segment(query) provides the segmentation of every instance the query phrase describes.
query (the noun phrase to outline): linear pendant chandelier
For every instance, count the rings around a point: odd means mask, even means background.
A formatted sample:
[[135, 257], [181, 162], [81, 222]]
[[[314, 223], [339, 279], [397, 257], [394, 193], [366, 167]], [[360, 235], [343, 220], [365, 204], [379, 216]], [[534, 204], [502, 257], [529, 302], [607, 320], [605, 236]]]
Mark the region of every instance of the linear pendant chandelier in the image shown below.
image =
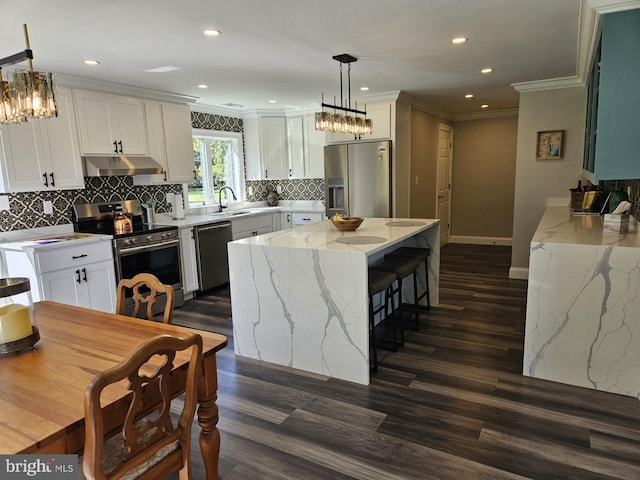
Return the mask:
[[[30, 48], [27, 25], [23, 24], [26, 45], [26, 49], [22, 52], [0, 59], [0, 123], [22, 123], [33, 118], [45, 118], [56, 117], [58, 113], [55, 95], [55, 81], [53, 73], [38, 72], [33, 70], [33, 53]], [[19, 63], [28, 60], [28, 69], [17, 69], [9, 73], [7, 82], [2, 79], [2, 66]]]
[[[351, 108], [350, 76], [351, 72], [351, 64], [358, 60], [347, 53], [333, 56], [332, 58], [340, 63], [339, 71], [340, 73], [340, 105], [337, 106], [335, 96], [333, 105], [324, 103], [324, 94], [322, 94], [322, 112], [315, 112], [315, 129], [325, 131], [341, 133], [353, 134], [356, 139], [363, 135], [367, 135], [372, 133], [372, 120], [366, 118], [366, 104], [363, 110], [358, 110], [357, 102], [355, 102], [355, 108]], [[345, 104], [343, 97], [343, 64], [347, 64], [348, 68], [348, 97]], [[333, 113], [324, 110], [325, 108], [332, 109]], [[336, 111], [345, 112], [340, 114]]]

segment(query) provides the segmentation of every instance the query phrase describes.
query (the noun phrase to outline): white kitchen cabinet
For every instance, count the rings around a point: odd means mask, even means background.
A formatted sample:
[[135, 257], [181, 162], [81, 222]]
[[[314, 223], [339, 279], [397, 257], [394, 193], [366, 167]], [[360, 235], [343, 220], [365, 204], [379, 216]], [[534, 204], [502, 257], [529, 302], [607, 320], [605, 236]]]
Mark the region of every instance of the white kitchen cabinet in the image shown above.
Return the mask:
[[69, 268], [43, 274], [40, 278], [44, 299], [56, 301], [62, 303], [86, 307], [96, 310], [108, 312], [115, 312], [115, 294], [116, 286], [113, 261], [102, 261], [75, 268]]
[[236, 240], [271, 232], [273, 231], [273, 225], [272, 214], [268, 213], [264, 214], [238, 218], [231, 218], [232, 232], [232, 239]]
[[97, 240], [92, 242], [87, 241], [68, 246], [63, 242], [46, 248], [30, 247], [23, 247], [19, 244], [2, 245], [7, 275], [11, 277], [26, 277], [30, 279], [33, 301], [48, 300], [109, 312], [115, 312], [116, 292], [116, 284], [111, 241]]
[[281, 219], [280, 221], [281, 225], [281, 229], [287, 229], [292, 228], [292, 214], [288, 212], [289, 213], [281, 213], [280, 215]]
[[85, 187], [77, 133], [76, 120], [72, 94], [70, 89], [60, 86], [57, 93], [58, 116], [50, 119], [36, 119], [20, 124], [5, 125], [0, 129], [2, 142], [0, 153], [2, 157], [2, 179], [1, 186], [2, 192], [13, 192], [51, 190], [80, 189]]
[[195, 239], [193, 235], [193, 227], [186, 227], [184, 228], [180, 228], [180, 237], [182, 268], [182, 274], [183, 292], [186, 294], [199, 289], [196, 251], [195, 244]]
[[309, 213], [309, 212], [302, 213], [298, 212], [291, 213], [291, 224], [293, 228], [299, 226], [311, 224], [319, 222], [323, 220], [323, 214], [314, 212]]
[[264, 175], [263, 179], [268, 179], [289, 178], [288, 157], [286, 130], [286, 117], [263, 117], [259, 119], [260, 147]]
[[305, 178], [305, 147], [304, 116], [296, 116], [287, 118], [288, 168], [289, 178]]
[[74, 90], [74, 96], [77, 113], [81, 152], [85, 155], [148, 155], [148, 145], [145, 121], [144, 106], [141, 99], [83, 90]]
[[293, 116], [287, 119], [287, 132], [289, 159], [289, 178], [324, 178], [324, 158], [325, 132], [316, 130], [315, 127], [315, 115]]
[[[358, 140], [363, 141], [385, 139], [392, 139], [392, 124], [393, 104], [389, 102], [378, 103], [366, 104], [367, 118], [372, 119], [372, 134], [368, 135], [364, 135]], [[333, 133], [329, 133], [328, 138], [328, 143], [353, 142], [355, 139], [353, 134]], [[361, 110], [366, 107], [359, 104], [357, 110]]]
[[137, 175], [133, 177], [134, 185], [140, 185], [174, 183], [187, 183], [194, 180], [194, 162], [191, 114], [189, 106], [185, 105], [144, 100], [146, 124], [149, 144], [149, 156], [155, 160], [163, 167], [164, 173], [156, 175]]
[[326, 141], [325, 132], [315, 130], [315, 115], [281, 116], [269, 116], [247, 117], [244, 122], [246, 165], [247, 179], [252, 180], [304, 178], [322, 178], [324, 174], [324, 164], [323, 149]]
[[326, 132], [315, 129], [315, 114], [305, 115], [303, 119], [304, 137], [304, 169], [306, 178], [324, 178], [324, 147], [326, 144]]

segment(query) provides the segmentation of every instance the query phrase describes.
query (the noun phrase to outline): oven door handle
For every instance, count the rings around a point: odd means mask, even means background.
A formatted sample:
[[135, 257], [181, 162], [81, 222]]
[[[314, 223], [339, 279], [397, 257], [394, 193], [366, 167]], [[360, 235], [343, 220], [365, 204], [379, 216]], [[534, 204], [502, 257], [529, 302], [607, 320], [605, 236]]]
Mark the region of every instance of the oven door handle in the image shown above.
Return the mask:
[[179, 239], [175, 239], [164, 242], [148, 245], [143, 245], [135, 247], [129, 247], [121, 249], [116, 253], [121, 256], [125, 256], [139, 252], [144, 250], [149, 251], [160, 249], [165, 247], [174, 245], [179, 246]]

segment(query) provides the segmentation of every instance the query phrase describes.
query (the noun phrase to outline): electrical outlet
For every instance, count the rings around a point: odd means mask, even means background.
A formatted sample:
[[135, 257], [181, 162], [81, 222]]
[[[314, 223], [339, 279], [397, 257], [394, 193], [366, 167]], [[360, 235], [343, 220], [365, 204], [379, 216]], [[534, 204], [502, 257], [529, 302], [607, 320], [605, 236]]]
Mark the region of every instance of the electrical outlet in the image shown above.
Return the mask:
[[250, 186], [249, 185], [248, 190], [249, 195], [253, 195], [253, 186]]
[[44, 214], [50, 215], [53, 214], [53, 210], [52, 203], [51, 201], [43, 201], [43, 208]]
[[415, 176], [415, 184], [417, 187], [419, 183], [419, 179], [418, 176]]
[[276, 190], [278, 194], [281, 194], [283, 189], [282, 190], [282, 185], [277, 185]]
[[9, 199], [8, 195], [0, 195], [0, 210], [10, 210], [10, 206]]

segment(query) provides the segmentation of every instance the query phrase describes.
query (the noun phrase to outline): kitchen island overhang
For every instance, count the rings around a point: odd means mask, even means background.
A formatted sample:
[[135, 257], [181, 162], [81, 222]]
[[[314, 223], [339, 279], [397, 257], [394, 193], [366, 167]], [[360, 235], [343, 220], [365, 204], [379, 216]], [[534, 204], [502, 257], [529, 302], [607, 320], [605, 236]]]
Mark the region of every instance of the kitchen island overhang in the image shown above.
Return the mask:
[[[356, 232], [339, 232], [329, 221], [235, 241], [228, 244], [234, 347], [235, 354], [362, 384], [369, 384], [369, 349], [368, 266], [378, 262], [387, 253], [401, 246], [418, 246], [431, 248], [428, 264], [431, 306], [438, 306], [439, 264], [439, 219], [411, 219], [367, 218]], [[411, 282], [405, 282], [405, 299], [413, 299]], [[422, 265], [419, 274], [419, 293], [425, 289]]]

